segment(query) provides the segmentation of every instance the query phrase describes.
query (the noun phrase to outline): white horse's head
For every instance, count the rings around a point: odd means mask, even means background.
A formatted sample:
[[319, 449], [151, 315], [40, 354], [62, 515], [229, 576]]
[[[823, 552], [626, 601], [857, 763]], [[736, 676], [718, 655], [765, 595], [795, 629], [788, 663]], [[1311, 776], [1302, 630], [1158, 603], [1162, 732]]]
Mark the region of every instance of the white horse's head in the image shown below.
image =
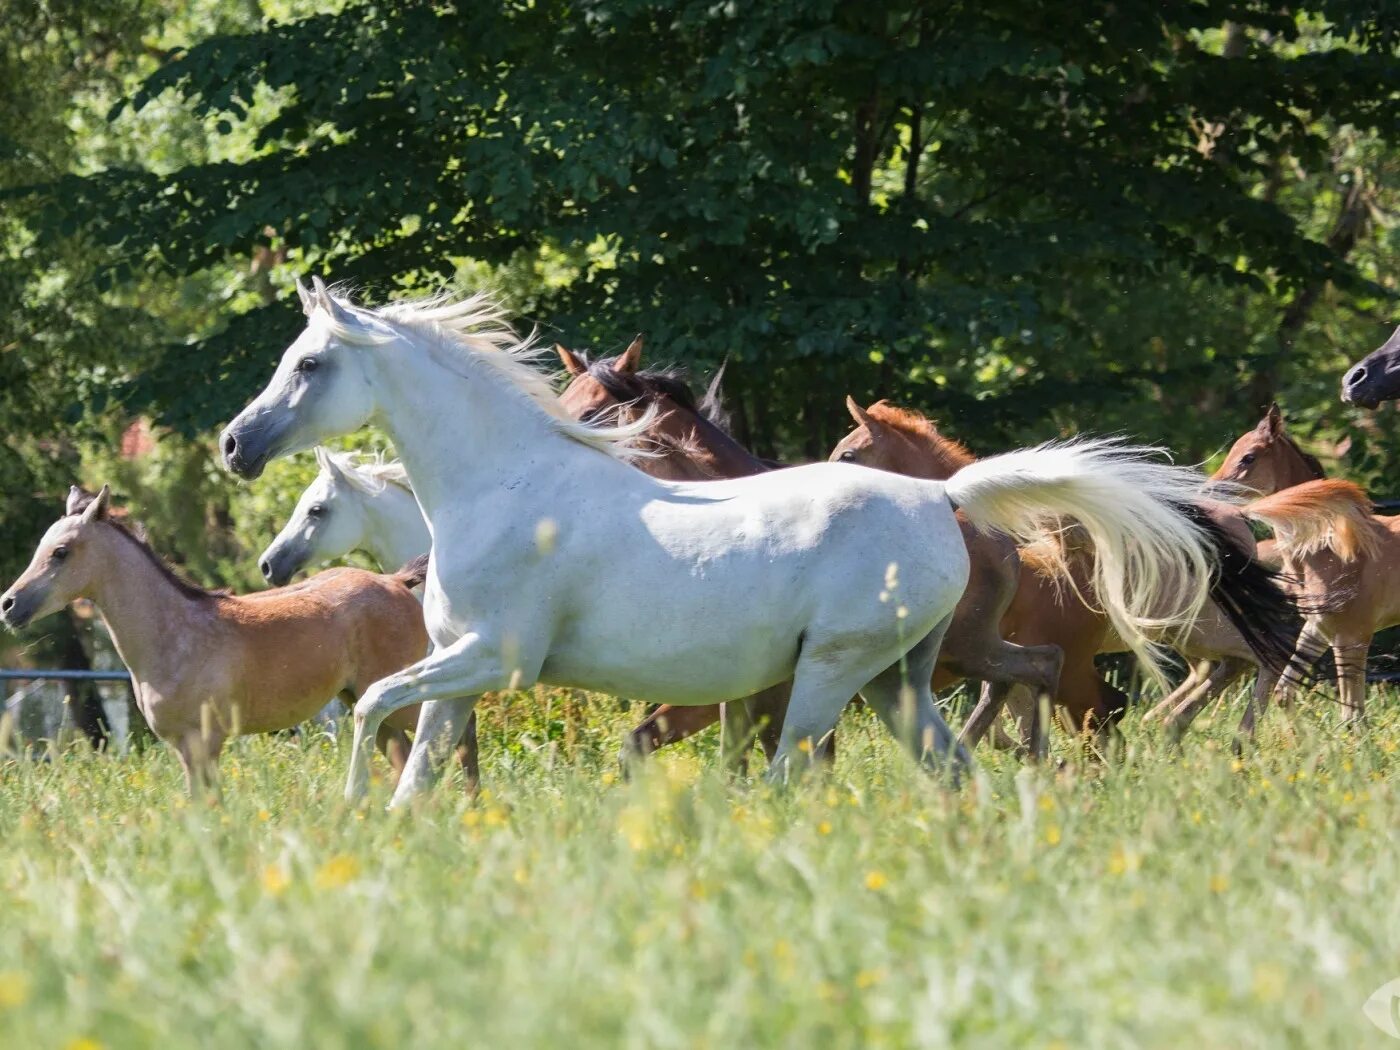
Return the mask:
[[369, 421], [375, 407], [373, 388], [366, 369], [364, 347], [393, 341], [398, 334], [372, 314], [335, 297], [318, 276], [309, 291], [298, 280], [297, 287], [308, 322], [304, 331], [284, 353], [267, 387], [226, 427], [219, 441], [225, 464], [231, 472], [250, 479], [258, 477], [270, 459], [313, 447], [326, 439], [356, 431]]
[[268, 582], [276, 586], [284, 585], [309, 564], [337, 559], [365, 545], [368, 528], [365, 494], [353, 475], [354, 465], [339, 460], [319, 445], [315, 450], [320, 469], [318, 475], [302, 494], [286, 524], [259, 558], [259, 568]]

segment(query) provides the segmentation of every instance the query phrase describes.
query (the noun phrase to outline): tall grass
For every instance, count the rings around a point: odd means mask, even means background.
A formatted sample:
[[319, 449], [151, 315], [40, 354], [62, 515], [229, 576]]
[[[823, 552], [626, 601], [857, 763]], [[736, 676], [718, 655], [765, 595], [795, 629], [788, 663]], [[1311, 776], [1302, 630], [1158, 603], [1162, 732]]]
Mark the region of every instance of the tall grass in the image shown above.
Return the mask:
[[784, 792], [717, 773], [711, 740], [675, 749], [630, 782], [615, 775], [615, 745], [636, 711], [544, 693], [488, 706], [483, 729], [486, 792], [473, 804], [447, 784], [411, 813], [384, 814], [385, 782], [362, 811], [341, 802], [347, 740], [267, 738], [240, 741], [225, 755], [222, 805], [187, 804], [174, 755], [161, 748], [120, 760], [81, 752], [0, 767], [0, 1045], [41, 1047], [712, 1046], [1354, 1047], [1387, 1043], [1360, 1013], [1370, 991], [1400, 974], [1400, 811], [1395, 790], [1400, 719], [1377, 695], [1369, 730], [1345, 731], [1327, 703], [1270, 721], [1256, 753], [1234, 760], [1223, 715], [1174, 751], [1157, 733], [1129, 724], [1120, 761], [1032, 771], [983, 750], [984, 784], [953, 794], [921, 778], [863, 711], [844, 718], [836, 772]]

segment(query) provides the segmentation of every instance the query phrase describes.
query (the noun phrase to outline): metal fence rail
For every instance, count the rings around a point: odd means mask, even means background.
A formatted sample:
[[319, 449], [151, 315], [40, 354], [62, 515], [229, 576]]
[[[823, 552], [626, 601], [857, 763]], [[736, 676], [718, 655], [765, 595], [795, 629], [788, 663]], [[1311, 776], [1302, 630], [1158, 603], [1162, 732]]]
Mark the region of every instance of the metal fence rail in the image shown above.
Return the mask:
[[38, 681], [51, 680], [78, 680], [120, 682], [129, 682], [131, 677], [128, 671], [94, 670], [16, 669], [0, 668], [0, 680]]

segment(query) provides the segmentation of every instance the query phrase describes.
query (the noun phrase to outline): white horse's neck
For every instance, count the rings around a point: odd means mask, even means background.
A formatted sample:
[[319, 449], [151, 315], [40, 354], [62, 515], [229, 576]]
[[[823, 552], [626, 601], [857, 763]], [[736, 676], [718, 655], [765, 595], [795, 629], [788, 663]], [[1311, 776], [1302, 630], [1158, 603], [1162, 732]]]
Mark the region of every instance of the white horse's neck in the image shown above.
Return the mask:
[[412, 494], [397, 484], [386, 482], [379, 493], [361, 495], [364, 524], [364, 548], [379, 564], [384, 572], [393, 572], [430, 549], [431, 539], [419, 505]]
[[397, 345], [367, 353], [369, 379], [376, 391], [377, 408], [373, 419], [390, 437], [403, 465], [431, 535], [435, 530], [435, 517], [448, 508], [464, 506], [463, 492], [480, 494], [482, 508], [489, 507], [492, 492], [566, 473], [582, 482], [593, 476], [612, 489], [626, 485], [627, 476], [645, 477], [617, 459], [559, 433], [546, 411], [483, 362], [451, 357], [453, 351], [406, 334]]

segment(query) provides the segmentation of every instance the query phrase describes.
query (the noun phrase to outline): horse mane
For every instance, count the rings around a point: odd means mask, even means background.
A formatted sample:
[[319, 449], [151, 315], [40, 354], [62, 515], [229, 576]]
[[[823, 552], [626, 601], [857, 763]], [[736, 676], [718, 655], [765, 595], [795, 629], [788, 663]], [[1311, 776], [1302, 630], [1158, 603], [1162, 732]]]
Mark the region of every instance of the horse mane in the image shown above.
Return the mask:
[[1287, 430], [1281, 428], [1279, 436], [1299, 457], [1313, 474], [1314, 479], [1325, 479], [1327, 475], [1323, 465], [1317, 456], [1304, 450]]
[[314, 451], [321, 470], [326, 473], [338, 473], [356, 490], [366, 495], [374, 496], [382, 493], [387, 485], [394, 485], [410, 495], [414, 495], [406, 470], [398, 459], [386, 460], [382, 452], [370, 454], [348, 452], [337, 453], [318, 445]]
[[976, 457], [961, 443], [940, 433], [928, 418], [915, 410], [897, 406], [883, 400], [870, 406], [865, 412], [879, 423], [913, 436], [920, 437], [933, 443], [936, 449], [954, 469], [960, 469], [976, 461]]
[[[616, 368], [617, 356], [593, 359], [584, 350], [576, 353], [588, 374], [614, 399], [622, 403], [634, 402], [651, 407], [664, 396], [694, 416], [702, 430], [708, 430], [711, 441], [734, 447], [766, 469], [781, 468], [781, 463], [754, 456], [735, 439], [727, 427], [728, 417], [721, 406], [718, 395], [718, 382], [723, 373], [723, 366], [716, 374], [703, 398], [697, 399], [688, 382], [686, 370], [679, 366], [651, 366], [633, 371], [622, 371]], [[657, 443], [657, 450], [663, 457], [669, 444], [651, 433], [647, 439]], [[693, 450], [670, 442], [676, 451], [689, 455]]]
[[[183, 596], [197, 600], [207, 600], [227, 596], [230, 592], [226, 589], [213, 590], [202, 587], [180, 574], [153, 550], [145, 539], [130, 525], [109, 513], [98, 520], [111, 527], [126, 541], [138, 549], [169, 583]], [[76, 502], [74, 511], [69, 516], [80, 516], [96, 498], [95, 494], [84, 492]]]
[[[542, 411], [556, 431], [580, 443], [624, 460], [651, 455], [637, 443], [653, 420], [649, 414], [629, 424], [615, 426], [572, 419], [561, 406], [550, 375], [536, 366], [552, 352], [549, 346], [537, 341], [533, 333], [521, 338], [506, 320], [506, 311], [493, 297], [482, 291], [461, 299], [446, 292], [413, 300], [403, 300], [367, 310], [373, 317], [432, 341], [457, 362], [484, 366]], [[350, 343], [376, 343], [384, 340], [338, 321], [322, 309], [333, 335]], [[349, 309], [358, 309], [344, 297], [343, 288], [336, 286], [335, 297]]]

